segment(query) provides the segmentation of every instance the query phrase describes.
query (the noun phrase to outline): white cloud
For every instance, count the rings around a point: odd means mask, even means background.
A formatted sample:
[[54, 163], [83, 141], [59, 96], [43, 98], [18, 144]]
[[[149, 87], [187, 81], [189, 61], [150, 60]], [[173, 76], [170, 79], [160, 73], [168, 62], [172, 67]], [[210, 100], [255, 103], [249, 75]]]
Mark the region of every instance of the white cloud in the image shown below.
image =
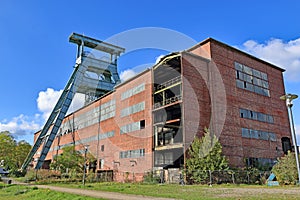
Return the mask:
[[27, 135], [33, 134], [31, 133], [35, 132], [41, 128], [40, 122], [41, 122], [38, 116], [30, 117], [22, 114], [18, 116], [9, 121], [8, 120], [4, 120], [1, 122], [0, 123], [0, 131], [8, 131], [17, 139], [25, 139], [23, 138]]
[[129, 69], [122, 71], [120, 74], [120, 78], [122, 82], [123, 82], [131, 78], [137, 74], [137, 72], [135, 72], [135, 71], [131, 69]]
[[[44, 120], [47, 120], [51, 113], [59, 98], [62, 93], [63, 90], [61, 90], [57, 91], [51, 88], [47, 88], [47, 90], [45, 91], [40, 91], [37, 100], [37, 105], [40, 112], [42, 112], [42, 116]], [[75, 111], [83, 106], [84, 106], [85, 97], [84, 94], [76, 93], [72, 101], [67, 114]]]
[[[62, 90], [56, 91], [50, 87], [45, 91], [40, 91], [37, 100], [37, 107], [41, 113], [37, 113], [33, 116], [27, 116], [22, 114], [18, 116], [11, 119], [12, 120], [5, 119], [0, 122], [0, 131], [9, 131], [13, 135], [15, 139], [20, 140], [24, 139], [30, 142], [34, 141], [33, 140], [33, 133], [40, 130], [49, 116], [62, 92]], [[84, 105], [84, 94], [76, 94], [70, 106], [69, 113], [74, 111], [78, 109]]]
[[45, 91], [40, 91], [37, 100], [37, 104], [39, 111], [43, 112], [42, 113], [42, 116], [44, 119], [45, 120], [48, 118], [52, 111], [56, 103], [62, 92], [62, 90], [58, 91], [55, 91], [55, 90], [51, 88], [47, 88], [47, 90]]
[[287, 80], [296, 82], [300, 81], [299, 77], [300, 73], [300, 38], [292, 40], [286, 42], [280, 39], [273, 38], [268, 41], [264, 43], [259, 43], [253, 40], [246, 41], [243, 45], [245, 50], [253, 55], [265, 60], [278, 66], [285, 69], [287, 70], [284, 74]]

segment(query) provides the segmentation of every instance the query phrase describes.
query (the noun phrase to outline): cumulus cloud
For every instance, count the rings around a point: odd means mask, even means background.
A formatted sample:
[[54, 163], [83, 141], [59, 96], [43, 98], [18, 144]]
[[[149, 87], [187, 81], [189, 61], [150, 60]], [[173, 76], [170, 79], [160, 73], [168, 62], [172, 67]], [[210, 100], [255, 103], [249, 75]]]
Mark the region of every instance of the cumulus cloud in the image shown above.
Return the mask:
[[[62, 93], [63, 90], [61, 90], [57, 91], [51, 88], [47, 88], [46, 91], [40, 91], [37, 100], [37, 104], [39, 111], [43, 114], [41, 114], [44, 120], [47, 120], [51, 113], [59, 98]], [[75, 111], [83, 106], [84, 104], [85, 97], [84, 94], [82, 94], [76, 93], [74, 97], [70, 106], [67, 114]]]
[[[15, 139], [20, 140], [24, 139], [28, 141], [32, 142], [33, 138], [33, 133], [40, 130], [45, 123], [53, 109], [56, 103], [62, 92], [62, 90], [57, 91], [51, 88], [48, 88], [44, 91], [40, 91], [38, 95], [37, 102], [37, 106], [40, 113], [36, 113], [35, 115], [31, 116], [27, 116], [22, 114], [18, 116], [11, 119], [5, 119], [0, 122], [0, 131], [9, 131], [13, 135]], [[70, 106], [68, 113], [73, 112], [83, 106], [85, 97], [83, 94], [76, 94]]]
[[137, 74], [137, 72], [135, 72], [135, 71], [131, 69], [129, 69], [122, 71], [120, 74], [120, 78], [122, 82], [123, 82], [131, 78]]
[[268, 41], [264, 43], [259, 43], [253, 40], [249, 40], [244, 43], [243, 46], [244, 49], [255, 56], [265, 60], [278, 66], [286, 69], [285, 76], [287, 80], [296, 82], [300, 81], [299, 77], [300, 73], [300, 38], [293, 40], [288, 41], [284, 41], [280, 39], [273, 38]]
[[30, 117], [22, 114], [18, 116], [13, 118], [12, 120], [4, 120], [1, 122], [0, 123], [0, 131], [8, 131], [17, 139], [23, 139], [23, 137], [32, 133], [40, 129], [41, 128], [39, 116], [37, 115], [33, 116], [35, 117]]
[[62, 92], [62, 90], [56, 91], [55, 90], [51, 88], [47, 88], [47, 90], [45, 91], [40, 91], [37, 100], [37, 105], [40, 112], [42, 112], [42, 116], [45, 120], [48, 118], [52, 111], [56, 103]]

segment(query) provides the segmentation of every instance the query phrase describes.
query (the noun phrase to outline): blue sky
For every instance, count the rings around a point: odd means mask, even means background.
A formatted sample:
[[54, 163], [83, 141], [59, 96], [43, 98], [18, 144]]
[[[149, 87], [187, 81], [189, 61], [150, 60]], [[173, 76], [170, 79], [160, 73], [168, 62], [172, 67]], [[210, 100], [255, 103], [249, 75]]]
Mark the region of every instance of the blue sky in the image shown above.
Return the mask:
[[[285, 78], [286, 91], [300, 95], [300, 27], [299, 18], [300, 2], [291, 0], [265, 1], [258, 0], [196, 1], [154, 1], [135, 1], [131, 0], [123, 1], [77, 1], [32, 1], [0, 0], [0, 47], [1, 70], [0, 89], [1, 93], [0, 104], [0, 131], [9, 130], [18, 140], [24, 139], [32, 143], [33, 133], [41, 128], [49, 111], [50, 102], [58, 96], [58, 92], [64, 87], [72, 71], [72, 67], [75, 62], [76, 46], [68, 42], [69, 36], [73, 31], [103, 40], [112, 38], [121, 33], [132, 30], [145, 30], [145, 27], [152, 27], [182, 34], [195, 41], [199, 42], [207, 38], [212, 37], [225, 43], [234, 46], [286, 69]], [[169, 49], [144, 48], [132, 50], [119, 59], [119, 72], [130, 72], [131, 67], [135, 73], [143, 65], [154, 63], [158, 56], [167, 53]], [[300, 136], [300, 100], [295, 100], [293, 109], [296, 126]], [[149, 33], [143, 36], [135, 35], [136, 39], [146, 40], [152, 42], [158, 41], [163, 42], [167, 38], [157, 38]], [[115, 40], [118, 45], [122, 44], [122, 41]], [[184, 43], [177, 48], [185, 48]], [[126, 49], [131, 48], [124, 45]]]

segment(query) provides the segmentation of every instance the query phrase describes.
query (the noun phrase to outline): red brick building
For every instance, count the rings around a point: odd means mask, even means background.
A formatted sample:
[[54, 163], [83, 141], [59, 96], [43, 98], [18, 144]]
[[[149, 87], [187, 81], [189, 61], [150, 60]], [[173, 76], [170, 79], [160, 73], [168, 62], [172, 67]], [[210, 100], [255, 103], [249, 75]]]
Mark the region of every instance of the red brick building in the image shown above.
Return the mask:
[[[144, 172], [156, 169], [179, 169], [184, 167], [187, 150], [195, 137], [202, 137], [205, 126], [218, 137], [223, 147], [223, 152], [228, 158], [231, 166], [238, 167], [273, 164], [276, 158], [281, 156], [291, 148], [289, 123], [287, 110], [284, 102], [279, 99], [285, 92], [282, 74], [284, 70], [280, 68], [211, 38], [210, 38], [185, 51], [170, 54], [161, 59], [155, 66], [116, 86], [112, 91], [73, 113], [65, 117], [58, 136], [55, 139], [44, 163], [45, 168], [56, 155], [60, 154], [63, 147], [75, 144], [77, 150], [84, 152], [84, 145], [89, 145], [88, 151], [96, 158], [95, 165], [91, 166], [100, 173], [109, 171], [114, 174], [114, 180], [124, 181], [124, 178], [137, 180], [141, 180]], [[39, 149], [34, 157], [39, 157]]]

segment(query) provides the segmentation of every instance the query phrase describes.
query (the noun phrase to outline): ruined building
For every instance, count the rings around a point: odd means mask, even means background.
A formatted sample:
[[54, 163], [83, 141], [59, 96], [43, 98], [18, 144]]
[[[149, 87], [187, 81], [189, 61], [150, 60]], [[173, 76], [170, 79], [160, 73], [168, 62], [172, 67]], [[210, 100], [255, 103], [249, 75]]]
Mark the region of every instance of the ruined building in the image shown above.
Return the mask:
[[[237, 167], [254, 166], [274, 163], [275, 159], [281, 156], [292, 148], [288, 116], [285, 102], [280, 100], [280, 96], [285, 94], [283, 75], [284, 70], [278, 67], [216, 40], [209, 38], [190, 48], [179, 52], [174, 52], [162, 58], [151, 68], [144, 71], [127, 81], [120, 83], [117, 71], [117, 57], [124, 52], [124, 48], [119, 47], [77, 34], [73, 34], [69, 39], [78, 45], [77, 64], [86, 66], [79, 69], [81, 74], [66, 88], [66, 92], [72, 90], [72, 85], [76, 85], [76, 91], [85, 94], [86, 100], [85, 106], [74, 112], [62, 117], [61, 123], [54, 121], [61, 116], [54, 116], [47, 130], [37, 132], [34, 137], [36, 143], [40, 140], [39, 145], [35, 145], [31, 155], [34, 159], [32, 163], [34, 167], [41, 167], [48, 168], [52, 160], [61, 152], [63, 147], [73, 145], [83, 153], [87, 144], [88, 150], [97, 160], [89, 166], [99, 173], [111, 173], [115, 181], [124, 181], [124, 171], [129, 179], [141, 180], [144, 172], [157, 169], [174, 170], [184, 168], [187, 151], [195, 137], [202, 137], [205, 126], [218, 137], [223, 147], [223, 152], [227, 157], [231, 166]], [[82, 49], [86, 46], [106, 52], [111, 56], [111, 60], [105, 62], [98, 58], [88, 57]], [[97, 74], [98, 79], [92, 79], [87, 76], [87, 72]], [[63, 105], [68, 104], [70, 99], [65, 98]], [[28, 160], [26, 167], [32, 160]]]

